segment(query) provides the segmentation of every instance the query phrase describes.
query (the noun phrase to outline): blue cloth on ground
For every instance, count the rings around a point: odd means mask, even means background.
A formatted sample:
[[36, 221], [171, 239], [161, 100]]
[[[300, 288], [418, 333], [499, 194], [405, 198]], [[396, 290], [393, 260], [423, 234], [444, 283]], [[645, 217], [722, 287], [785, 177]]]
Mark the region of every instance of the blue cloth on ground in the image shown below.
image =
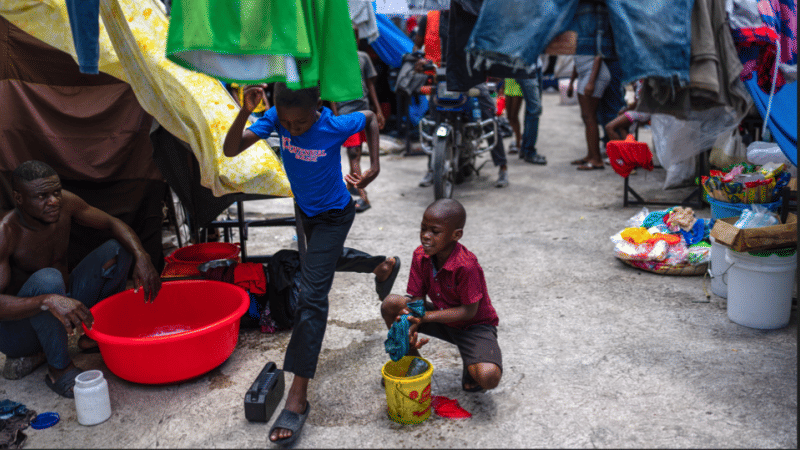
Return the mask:
[[394, 68], [399, 68], [402, 64], [402, 56], [407, 53], [411, 53], [413, 48], [413, 42], [383, 14], [376, 14], [376, 20], [380, 36], [370, 44], [373, 49], [383, 62]]
[[[402, 315], [400, 320], [395, 322], [390, 329], [385, 344], [385, 348], [392, 361], [398, 361], [403, 357], [407, 355], [409, 350], [409, 338], [408, 334], [410, 325], [408, 318], [411, 314]], [[425, 312], [424, 300], [420, 299], [407, 304], [408, 308], [415, 317], [423, 317]]]
[[254, 294], [249, 293], [250, 301], [250, 305], [248, 309], [247, 314], [252, 318], [258, 320], [260, 319], [259, 304]]
[[26, 405], [6, 399], [0, 401], [0, 419], [4, 420], [16, 415], [22, 416], [26, 414], [28, 410]]
[[645, 228], [649, 228], [656, 225], [664, 223], [663, 220], [664, 216], [668, 214], [672, 210], [671, 209], [660, 211], [656, 211], [649, 213], [643, 222], [641, 226]]
[[309, 218], [332, 209], [344, 209], [352, 199], [346, 188], [342, 175], [340, 147], [350, 136], [364, 129], [366, 124], [365, 116], [361, 111], [335, 117], [328, 107], [323, 107], [319, 118], [308, 131], [299, 136], [293, 136], [280, 123], [274, 105], [248, 129], [263, 139], [267, 139], [274, 130], [280, 135], [281, 158], [296, 201], [300, 208]]
[[695, 244], [703, 240], [706, 235], [707, 222], [699, 218], [695, 223], [692, 228], [689, 232], [685, 231], [682, 228], [680, 231], [683, 236], [685, 241], [688, 246]]

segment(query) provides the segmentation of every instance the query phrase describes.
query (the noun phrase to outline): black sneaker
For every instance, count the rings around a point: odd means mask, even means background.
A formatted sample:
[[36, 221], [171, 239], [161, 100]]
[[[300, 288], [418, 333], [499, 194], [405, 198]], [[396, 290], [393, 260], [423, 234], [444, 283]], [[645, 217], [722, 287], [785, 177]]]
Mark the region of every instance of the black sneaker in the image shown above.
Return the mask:
[[533, 164], [541, 165], [545, 165], [547, 164], [547, 160], [546, 159], [543, 155], [535, 154], [530, 156], [526, 156], [524, 159], [525, 162]]

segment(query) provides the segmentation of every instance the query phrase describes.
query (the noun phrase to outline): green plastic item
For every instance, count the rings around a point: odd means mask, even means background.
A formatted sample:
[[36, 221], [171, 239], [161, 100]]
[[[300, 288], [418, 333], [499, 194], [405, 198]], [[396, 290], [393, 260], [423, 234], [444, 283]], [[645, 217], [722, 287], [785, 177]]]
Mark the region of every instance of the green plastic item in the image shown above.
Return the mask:
[[780, 257], [787, 257], [791, 256], [795, 254], [797, 250], [795, 247], [790, 247], [786, 248], [778, 249], [763, 250], [765, 251], [748, 252], [750, 255], [760, 257], [768, 257], [772, 255], [776, 255]]
[[346, 101], [362, 97], [361, 77], [354, 34], [349, 16], [347, 0], [206, 0], [202, 2], [187, 0], [177, 0], [173, 2], [165, 52], [168, 59], [185, 68], [206, 74], [226, 82], [249, 84], [285, 82], [291, 90], [319, 86], [321, 99], [333, 101]]

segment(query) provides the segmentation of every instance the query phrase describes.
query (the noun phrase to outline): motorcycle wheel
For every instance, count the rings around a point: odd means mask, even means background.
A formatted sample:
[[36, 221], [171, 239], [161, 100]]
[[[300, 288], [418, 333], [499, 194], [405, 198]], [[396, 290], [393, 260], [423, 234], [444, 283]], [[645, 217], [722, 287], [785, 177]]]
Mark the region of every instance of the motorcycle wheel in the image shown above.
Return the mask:
[[434, 144], [433, 155], [433, 178], [434, 196], [436, 200], [443, 198], [452, 198], [452, 194], [454, 182], [454, 177], [452, 164], [453, 158], [453, 145], [449, 139], [437, 139]]

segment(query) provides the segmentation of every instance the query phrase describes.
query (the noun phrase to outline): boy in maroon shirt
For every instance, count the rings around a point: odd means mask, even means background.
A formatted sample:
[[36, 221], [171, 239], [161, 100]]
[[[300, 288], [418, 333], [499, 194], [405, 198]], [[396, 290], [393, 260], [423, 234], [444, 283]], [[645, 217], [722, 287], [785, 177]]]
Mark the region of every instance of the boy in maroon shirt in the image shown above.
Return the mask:
[[428, 297], [425, 315], [420, 318], [409, 315], [409, 355], [419, 356], [418, 349], [428, 342], [427, 338], [418, 339], [418, 332], [450, 342], [458, 346], [464, 365], [462, 387], [465, 391], [472, 392], [495, 388], [499, 383], [502, 373], [502, 356], [498, 345], [496, 327], [499, 321], [488, 294], [483, 271], [474, 254], [457, 241], [462, 237], [467, 213], [460, 203], [451, 199], [440, 199], [429, 206], [423, 215], [420, 234], [421, 246], [414, 251], [406, 296], [390, 295], [381, 304], [381, 314], [389, 327], [403, 315], [410, 313], [406, 303]]

